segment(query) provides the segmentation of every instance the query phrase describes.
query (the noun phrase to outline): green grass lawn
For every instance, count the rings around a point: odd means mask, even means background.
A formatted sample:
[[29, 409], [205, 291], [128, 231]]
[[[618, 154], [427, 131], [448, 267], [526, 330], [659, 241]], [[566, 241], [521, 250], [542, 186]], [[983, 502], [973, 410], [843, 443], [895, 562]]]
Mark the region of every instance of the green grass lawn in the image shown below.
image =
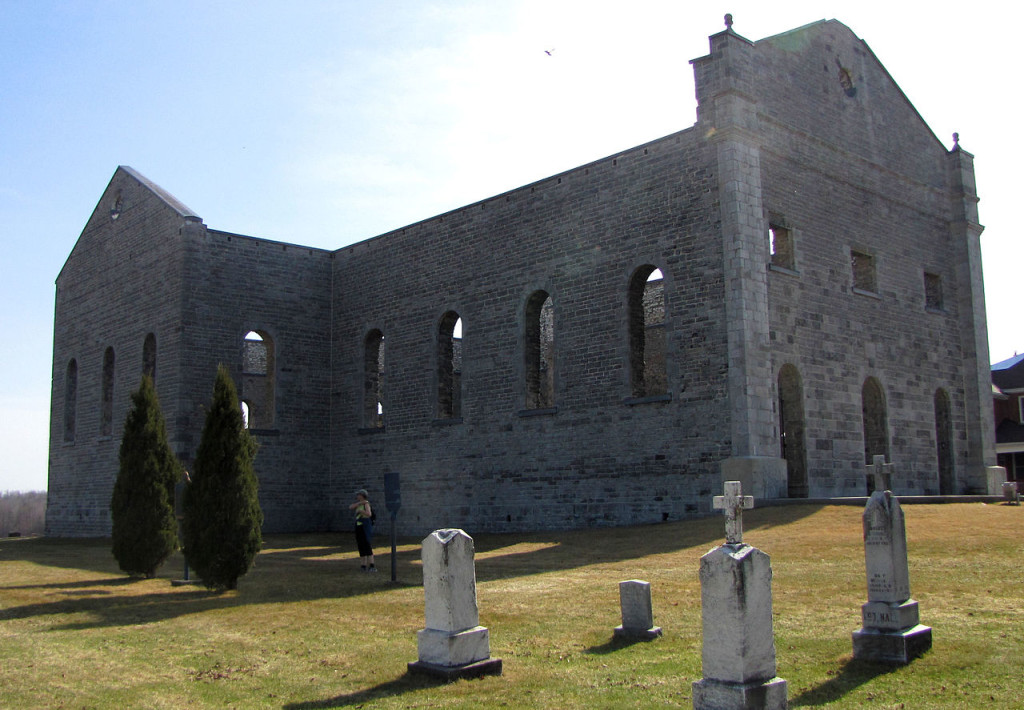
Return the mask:
[[[406, 674], [406, 663], [417, 660], [416, 631], [424, 626], [418, 540], [402, 540], [397, 554], [398, 583], [391, 583], [385, 520], [378, 528], [378, 575], [360, 574], [352, 534], [269, 536], [256, 565], [233, 592], [215, 594], [194, 586], [171, 586], [181, 574], [181, 556], [172, 558], [152, 580], [130, 579], [119, 573], [107, 540], [10, 539], [0, 541], [0, 708], [364, 707], [385, 708], [466, 707], [559, 708], [692, 707], [691, 683], [701, 677], [700, 556], [723, 540], [723, 519], [715, 518], [635, 528], [475, 537], [480, 623], [490, 628], [491, 654], [503, 660], [504, 675], [446, 684]], [[1020, 530], [1024, 508], [978, 504], [905, 506], [913, 597], [920, 602], [921, 623], [933, 627], [933, 649], [907, 667], [893, 668], [851, 661], [851, 632], [860, 626], [860, 605], [866, 601], [860, 507], [808, 505], [758, 509], [744, 513], [745, 540], [772, 556], [777, 673], [788, 681], [790, 707], [869, 708], [1010, 708], [1024, 705], [1019, 666], [1024, 650]], [[662, 639], [632, 644], [612, 642], [612, 629], [619, 624], [618, 581], [641, 578], [652, 583], [655, 622], [665, 630]]]

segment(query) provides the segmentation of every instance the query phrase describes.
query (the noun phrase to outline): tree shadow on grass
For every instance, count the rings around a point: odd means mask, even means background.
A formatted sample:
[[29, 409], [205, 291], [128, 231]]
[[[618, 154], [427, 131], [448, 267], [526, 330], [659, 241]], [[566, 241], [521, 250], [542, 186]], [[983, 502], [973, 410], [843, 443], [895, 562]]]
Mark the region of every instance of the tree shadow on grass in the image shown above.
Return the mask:
[[850, 692], [875, 678], [897, 670], [900, 666], [865, 661], [849, 658], [843, 664], [839, 670], [827, 680], [814, 687], [805, 690], [795, 697], [790, 698], [789, 707], [799, 707], [818, 706], [837, 701]]
[[[76, 581], [14, 586], [0, 585], [0, 592], [34, 587], [54, 590], [55, 598], [0, 610], [0, 619], [19, 619], [56, 614], [86, 614], [58, 628], [70, 630], [144, 624], [214, 609], [247, 605], [339, 598], [384, 593], [423, 582], [418, 538], [403, 538], [397, 554], [398, 585], [389, 582], [389, 552], [381, 547], [377, 559], [381, 575], [360, 575], [356, 550], [345, 546], [349, 539], [336, 533], [323, 534], [269, 535], [253, 569], [239, 581], [239, 590], [221, 594], [191, 587], [132, 589], [133, 585], [176, 578], [182, 566], [180, 553], [170, 558], [154, 581], [131, 578], [120, 572], [110, 552], [109, 539], [71, 540], [42, 538], [34, 542], [0, 549], [0, 562], [29, 561], [42, 566], [97, 572], [110, 575], [108, 580], [92, 578]], [[623, 562], [721, 542], [722, 521], [717, 517], [630, 528], [522, 534], [486, 534], [475, 536], [477, 581], [482, 582], [579, 568], [587, 565]], [[786, 523], [815, 513], [821, 505], [764, 508], [749, 515], [751, 528]], [[113, 587], [124, 589], [124, 594], [112, 594]]]
[[355, 706], [361, 706], [375, 701], [445, 684], [448, 682], [423, 675], [407, 673], [394, 679], [363, 690], [341, 695], [326, 699], [287, 704], [283, 706], [284, 710], [311, 710], [317, 708], [335, 708]]

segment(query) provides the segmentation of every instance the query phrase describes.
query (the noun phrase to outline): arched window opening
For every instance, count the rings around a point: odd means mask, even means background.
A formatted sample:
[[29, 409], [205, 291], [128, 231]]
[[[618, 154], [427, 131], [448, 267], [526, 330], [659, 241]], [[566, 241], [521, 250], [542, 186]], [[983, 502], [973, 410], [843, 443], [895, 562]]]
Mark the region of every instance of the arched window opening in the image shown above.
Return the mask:
[[667, 390], [664, 280], [660, 268], [646, 264], [635, 271], [629, 285], [628, 300], [629, 359], [632, 397], [644, 397], [665, 394]]
[[380, 330], [374, 329], [367, 334], [364, 347], [364, 385], [363, 422], [365, 427], [374, 428], [384, 428], [383, 388], [384, 376], [384, 335]]
[[809, 492], [805, 435], [805, 419], [801, 377], [797, 368], [789, 363], [780, 368], [778, 377], [780, 450], [781, 456], [787, 463], [788, 487], [788, 498], [807, 498]]
[[275, 423], [275, 347], [271, 337], [265, 330], [254, 330], [247, 333], [244, 337], [242, 345], [242, 377], [241, 400], [248, 405], [247, 420], [247, 427], [251, 429], [266, 429], [273, 428]]
[[111, 436], [112, 432], [115, 356], [113, 348], [108, 346], [104, 354], [102, 377], [101, 408], [100, 415], [100, 436]]
[[243, 400], [240, 405], [241, 410], [242, 414], [243, 424], [243, 428], [249, 429], [250, 413], [250, 408], [248, 403]]
[[[882, 455], [886, 457], [886, 461], [890, 461], [886, 402], [884, 392], [878, 380], [873, 377], [868, 377], [862, 387], [862, 415], [864, 442], [865, 464], [873, 464], [873, 456]], [[867, 491], [869, 495], [874, 491], [874, 482], [871, 477], [867, 477]]]
[[64, 442], [75, 442], [76, 424], [77, 400], [78, 370], [77, 361], [73, 359], [68, 362], [65, 375], [64, 400]]
[[938, 388], [934, 396], [934, 403], [939, 490], [939, 495], [952, 495], [956, 493], [956, 485], [953, 461], [952, 425], [950, 395], [944, 389]]
[[554, 407], [554, 312], [552, 300], [547, 292], [540, 290], [533, 293], [527, 301], [525, 315], [525, 345], [526, 409], [544, 409]]
[[156, 346], [156, 339], [154, 333], [148, 333], [145, 338], [143, 348], [142, 375], [147, 375], [156, 382], [156, 359], [157, 355]]
[[449, 311], [442, 316], [437, 333], [438, 395], [437, 416], [442, 419], [457, 418], [462, 417], [461, 408], [462, 399], [461, 392], [462, 364], [463, 351], [462, 346], [462, 321], [457, 312]]

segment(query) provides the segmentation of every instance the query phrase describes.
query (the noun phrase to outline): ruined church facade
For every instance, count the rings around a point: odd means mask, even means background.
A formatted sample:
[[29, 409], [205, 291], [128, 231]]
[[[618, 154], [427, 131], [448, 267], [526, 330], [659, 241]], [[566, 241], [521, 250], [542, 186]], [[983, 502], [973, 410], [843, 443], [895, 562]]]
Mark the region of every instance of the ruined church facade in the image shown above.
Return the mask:
[[267, 532], [347, 529], [351, 492], [365, 486], [383, 511], [383, 475], [401, 473], [400, 532], [416, 535], [443, 526], [491, 532], [652, 523], [705, 513], [724, 476], [759, 498], [824, 498], [868, 493], [865, 465], [878, 453], [897, 465], [893, 489], [900, 494], [983, 493], [995, 461], [977, 200], [971, 154], [938, 140], [865, 43], [837, 21], [824, 21], [753, 43], [729, 29], [711, 37], [709, 55], [693, 60], [699, 120], [685, 130], [474, 204], [332, 252], [214, 230], [182, 203], [129, 167], [118, 167], [57, 279], [47, 522], [50, 536], [106, 535], [122, 425], [142, 373], [154, 375], [172, 446], [187, 466], [195, 454], [218, 362], [230, 367], [259, 450], [256, 465]]

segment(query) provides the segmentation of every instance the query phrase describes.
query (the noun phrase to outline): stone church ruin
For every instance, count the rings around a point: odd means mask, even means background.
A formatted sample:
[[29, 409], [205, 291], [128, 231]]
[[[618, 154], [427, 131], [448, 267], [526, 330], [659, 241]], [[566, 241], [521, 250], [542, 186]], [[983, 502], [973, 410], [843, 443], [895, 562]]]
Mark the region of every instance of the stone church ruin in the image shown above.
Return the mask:
[[995, 456], [977, 201], [971, 153], [938, 140], [866, 44], [838, 21], [822, 21], [752, 43], [729, 28], [710, 37], [710, 54], [693, 60], [699, 119], [689, 128], [517, 189], [331, 252], [213, 229], [181, 202], [131, 168], [118, 167], [56, 281], [47, 532], [59, 536], [107, 535], [122, 423], [142, 372], [154, 375], [172, 446], [187, 466], [194, 455], [218, 362], [232, 370], [251, 432], [260, 444], [256, 465], [267, 532], [348, 529], [348, 499], [361, 486], [382, 501], [384, 472], [402, 472], [402, 534], [424, 534], [440, 527], [492, 532], [653, 523], [704, 513], [724, 478], [758, 499], [867, 495], [866, 466], [876, 454], [898, 464], [893, 490], [900, 495], [985, 493]]

